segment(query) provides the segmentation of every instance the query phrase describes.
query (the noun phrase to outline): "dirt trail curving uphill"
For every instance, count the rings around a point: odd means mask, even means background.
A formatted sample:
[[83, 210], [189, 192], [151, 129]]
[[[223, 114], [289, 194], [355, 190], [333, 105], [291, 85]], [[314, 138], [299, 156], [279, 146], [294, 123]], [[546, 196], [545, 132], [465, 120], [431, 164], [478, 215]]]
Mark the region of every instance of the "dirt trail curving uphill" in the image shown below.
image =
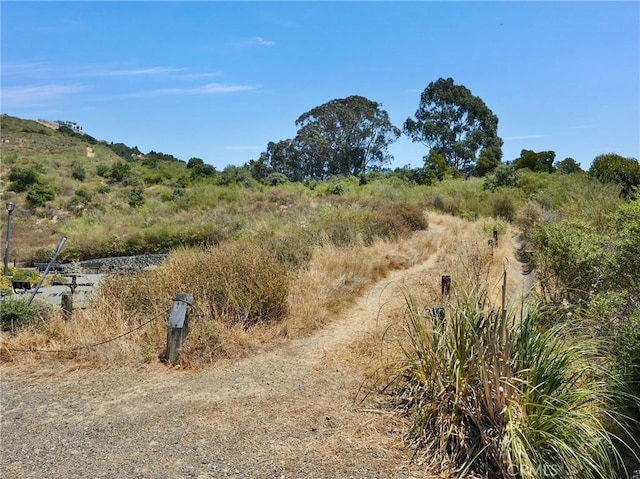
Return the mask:
[[[426, 478], [422, 468], [410, 462], [411, 452], [402, 441], [403, 424], [392, 415], [368, 408], [355, 399], [363, 377], [350, 359], [349, 351], [378, 335], [388, 319], [402, 314], [404, 303], [400, 288], [414, 288], [429, 276], [440, 275], [435, 254], [428, 261], [406, 270], [396, 271], [374, 286], [337, 320], [314, 335], [259, 354], [217, 371], [185, 372], [166, 369], [164, 365], [103, 370], [28, 370], [23, 366], [7, 366], [2, 369], [1, 477], [5, 478], [215, 478], [222, 477], [255, 478]], [[435, 225], [428, 234], [441, 237]]]

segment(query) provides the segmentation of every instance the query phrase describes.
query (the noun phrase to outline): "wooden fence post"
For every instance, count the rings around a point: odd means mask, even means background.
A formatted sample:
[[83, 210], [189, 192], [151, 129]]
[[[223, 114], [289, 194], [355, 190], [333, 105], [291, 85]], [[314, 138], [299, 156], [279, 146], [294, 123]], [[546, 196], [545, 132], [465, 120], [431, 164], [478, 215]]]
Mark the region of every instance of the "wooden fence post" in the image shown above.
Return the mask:
[[451, 276], [449, 275], [443, 275], [441, 278], [441, 290], [443, 299], [446, 299], [450, 292], [451, 282]]
[[188, 293], [178, 293], [175, 297], [169, 315], [167, 334], [167, 345], [165, 358], [169, 364], [177, 364], [182, 344], [188, 332], [188, 321], [190, 309], [193, 302], [193, 295]]
[[498, 244], [498, 231], [499, 230], [495, 229], [493, 231], [493, 238], [494, 244], [497, 248]]
[[73, 309], [73, 293], [64, 292], [61, 296], [61, 305], [63, 317], [66, 320], [70, 319], [72, 315]]

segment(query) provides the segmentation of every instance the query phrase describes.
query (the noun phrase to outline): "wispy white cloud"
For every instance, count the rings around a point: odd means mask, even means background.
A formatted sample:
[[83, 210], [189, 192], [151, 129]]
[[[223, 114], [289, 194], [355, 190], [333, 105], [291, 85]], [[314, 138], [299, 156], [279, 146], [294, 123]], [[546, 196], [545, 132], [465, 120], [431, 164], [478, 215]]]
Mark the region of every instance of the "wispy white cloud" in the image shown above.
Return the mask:
[[540, 134], [532, 134], [530, 135], [518, 135], [514, 136], [504, 137], [503, 140], [508, 141], [526, 140], [544, 138], [550, 135]]
[[8, 78], [40, 78], [44, 75], [50, 73], [50, 65], [44, 62], [32, 61], [34, 62], [4, 63], [2, 63], [1, 68], [3, 77]]
[[169, 95], [197, 95], [220, 94], [226, 94], [254, 90], [259, 88], [259, 86], [236, 84], [209, 83], [205, 85], [188, 88], [171, 88], [155, 90], [155, 93]]
[[85, 88], [80, 85], [45, 84], [47, 85], [28, 85], [8, 87], [2, 88], [2, 102], [4, 108], [9, 108], [24, 107], [49, 103], [82, 91]]
[[214, 72], [190, 73], [181, 74], [180, 77], [182, 79], [190, 79], [192, 80], [210, 78], [219, 77], [223, 75], [223, 73], [221, 72], [216, 71]]
[[147, 67], [145, 68], [115, 69], [111, 70], [96, 71], [96, 75], [111, 76], [140, 76], [155, 75], [173, 73], [179, 73], [185, 70], [181, 68], [165, 67]]
[[275, 41], [267, 40], [262, 37], [258, 36], [257, 36], [253, 38], [253, 40], [254, 42], [264, 46], [272, 46], [276, 45], [276, 42]]

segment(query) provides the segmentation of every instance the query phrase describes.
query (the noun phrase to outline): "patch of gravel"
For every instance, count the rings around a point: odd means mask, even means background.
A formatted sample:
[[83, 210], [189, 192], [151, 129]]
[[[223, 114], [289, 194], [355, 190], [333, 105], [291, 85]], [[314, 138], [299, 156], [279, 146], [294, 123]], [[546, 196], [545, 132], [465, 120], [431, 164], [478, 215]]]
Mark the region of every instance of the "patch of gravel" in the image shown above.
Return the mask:
[[167, 254], [142, 254], [144, 255], [126, 256], [94, 259], [85, 261], [63, 264], [62, 267], [68, 270], [75, 271], [87, 269], [94, 269], [96, 264], [102, 264], [101, 272], [119, 272], [138, 271], [143, 269], [161, 264], [168, 256]]

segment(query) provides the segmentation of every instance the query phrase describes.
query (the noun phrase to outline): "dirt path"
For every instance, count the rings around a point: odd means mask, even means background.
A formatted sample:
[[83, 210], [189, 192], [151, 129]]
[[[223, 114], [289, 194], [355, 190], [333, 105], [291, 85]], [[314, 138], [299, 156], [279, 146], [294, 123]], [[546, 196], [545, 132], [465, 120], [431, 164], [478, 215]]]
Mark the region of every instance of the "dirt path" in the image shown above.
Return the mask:
[[2, 367], [1, 477], [5, 478], [215, 478], [219, 477], [258, 478], [428, 478], [419, 466], [411, 463], [411, 452], [402, 441], [403, 425], [396, 417], [373, 410], [355, 400], [363, 377], [350, 361], [350, 351], [377, 336], [389, 318], [402, 314], [404, 304], [400, 288], [417, 288], [426, 277], [439, 275], [434, 254], [427, 262], [402, 271], [395, 271], [368, 291], [350, 310], [317, 334], [246, 359], [221, 370], [192, 373], [172, 370], [158, 364], [136, 369], [26, 371], [24, 367]]

